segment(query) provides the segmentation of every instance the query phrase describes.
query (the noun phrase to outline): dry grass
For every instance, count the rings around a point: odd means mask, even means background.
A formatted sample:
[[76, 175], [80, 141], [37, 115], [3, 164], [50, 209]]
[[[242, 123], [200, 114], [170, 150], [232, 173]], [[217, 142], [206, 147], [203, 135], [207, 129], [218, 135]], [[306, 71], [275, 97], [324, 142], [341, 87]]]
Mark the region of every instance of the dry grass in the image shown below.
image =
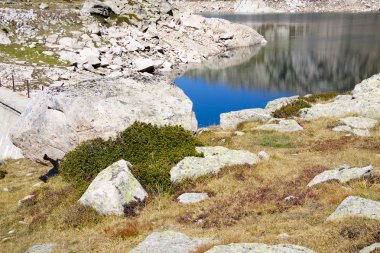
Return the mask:
[[[36, 203], [28, 207], [18, 208], [17, 201], [34, 191], [31, 187], [48, 168], [23, 160], [9, 163], [4, 169], [9, 174], [0, 181], [0, 190], [6, 186], [11, 188], [10, 192], [0, 191], [0, 241], [7, 237], [7, 241], [1, 243], [0, 252], [22, 252], [31, 245], [38, 243], [55, 242], [63, 252], [110, 252], [127, 252], [140, 242], [153, 231], [174, 230], [183, 232], [190, 236], [213, 238], [218, 245], [233, 242], [252, 242], [276, 244], [281, 243], [290, 243], [304, 246], [319, 252], [340, 252], [344, 253], [357, 252], [362, 248], [380, 240], [380, 221], [354, 218], [335, 222], [326, 222], [326, 218], [332, 213], [345, 197], [351, 195], [380, 200], [380, 132], [377, 128], [370, 138], [348, 137], [343, 133], [335, 133], [328, 129], [336, 119], [325, 119], [314, 123], [300, 122], [305, 129], [302, 133], [290, 134], [250, 131], [257, 123], [247, 123], [240, 126], [241, 130], [247, 133], [243, 136], [236, 136], [231, 132], [214, 129], [212, 132], [200, 134], [199, 138], [207, 145], [221, 145], [237, 149], [245, 149], [255, 152], [265, 150], [271, 155], [271, 159], [256, 166], [237, 166], [226, 168], [218, 175], [180, 186], [174, 195], [162, 194], [151, 196], [149, 201], [136, 217], [128, 218], [115, 216], [100, 218], [78, 208], [78, 206], [70, 207], [78, 197], [70, 194], [63, 196], [67, 186], [57, 177], [47, 184], [40, 192]], [[365, 166], [371, 164], [375, 167], [375, 178], [371, 180], [357, 180], [344, 185], [334, 182], [326, 183], [309, 189], [305, 186], [316, 175], [326, 169], [334, 168], [343, 164], [355, 166]], [[174, 201], [177, 195], [188, 190], [196, 192], [209, 192], [212, 198], [196, 204], [182, 205]], [[32, 216], [41, 213], [47, 213], [45, 219], [36, 226], [30, 227]], [[66, 204], [57, 204], [54, 193], [61, 193]], [[206, 251], [215, 244], [204, 245], [194, 252], [200, 253]], [[288, 233], [291, 237], [280, 240], [277, 236], [282, 233]], [[288, 202], [283, 199], [291, 194], [298, 198]], [[19, 220], [25, 220], [29, 225], [18, 224]], [[8, 230], [16, 230], [15, 234], [8, 236]], [[31, 177], [24, 176], [30, 171], [35, 171]], [[66, 219], [67, 225], [58, 225]], [[38, 210], [31, 215], [31, 209]], [[238, 239], [232, 235], [239, 235]]]

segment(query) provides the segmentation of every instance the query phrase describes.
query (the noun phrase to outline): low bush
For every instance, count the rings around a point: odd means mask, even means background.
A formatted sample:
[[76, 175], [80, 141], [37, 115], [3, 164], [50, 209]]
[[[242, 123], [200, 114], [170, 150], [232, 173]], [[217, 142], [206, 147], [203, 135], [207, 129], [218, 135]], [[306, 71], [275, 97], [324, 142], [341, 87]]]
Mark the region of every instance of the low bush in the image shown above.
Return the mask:
[[123, 159], [132, 163], [131, 172], [148, 191], [158, 192], [159, 191], [170, 192], [172, 187], [169, 173], [172, 166], [187, 156], [200, 156], [195, 149], [196, 146], [201, 145], [193, 136], [190, 132], [179, 126], [169, 126], [159, 127], [151, 124], [141, 123], [135, 123], [120, 134], [116, 138], [107, 140], [103, 140], [99, 138], [84, 142], [71, 152], [67, 153], [62, 161], [60, 170], [62, 175], [67, 182], [72, 182], [75, 188], [83, 193], [98, 173], [113, 163]]
[[301, 109], [308, 108], [312, 107], [311, 106], [309, 103], [301, 99], [299, 99], [282, 107], [278, 109], [274, 112], [273, 116], [277, 118], [286, 118], [298, 116]]
[[75, 228], [82, 227], [91, 224], [96, 224], [101, 220], [101, 216], [97, 214], [97, 212], [93, 209], [89, 207], [84, 206], [79, 203], [75, 203], [70, 205], [66, 208], [64, 215], [63, 213], [63, 222], [61, 222], [62, 225], [62, 223], [68, 227]]
[[315, 103], [319, 101], [323, 102], [328, 101], [338, 96], [338, 93], [336, 92], [327, 92], [325, 93], [321, 93], [313, 94], [309, 96], [305, 97], [300, 98], [310, 103]]

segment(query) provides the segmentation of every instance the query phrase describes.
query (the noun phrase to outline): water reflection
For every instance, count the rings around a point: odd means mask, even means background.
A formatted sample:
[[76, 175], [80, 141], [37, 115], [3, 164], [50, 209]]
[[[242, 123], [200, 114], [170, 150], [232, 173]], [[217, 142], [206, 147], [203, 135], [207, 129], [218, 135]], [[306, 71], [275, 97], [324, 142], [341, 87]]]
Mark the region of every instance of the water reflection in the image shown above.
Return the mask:
[[[356, 83], [380, 71], [380, 14], [371, 13], [369, 14], [293, 14], [259, 15], [239, 15], [221, 16], [234, 22], [244, 23], [253, 27], [268, 40], [268, 44], [259, 50], [252, 50], [236, 56], [230, 60], [230, 65], [216, 68], [211, 65], [189, 71], [182, 77], [178, 79], [177, 83], [194, 102], [194, 108], [200, 125], [207, 125], [218, 122], [220, 113], [233, 110], [266, 106], [263, 102], [267, 97], [270, 101], [275, 96], [311, 93], [329, 91], [335, 91], [344, 92], [353, 88]], [[208, 91], [206, 101], [202, 100], [202, 93]], [[228, 96], [234, 96], [234, 102], [228, 102]], [[208, 110], [207, 106], [214, 107], [213, 111]]]

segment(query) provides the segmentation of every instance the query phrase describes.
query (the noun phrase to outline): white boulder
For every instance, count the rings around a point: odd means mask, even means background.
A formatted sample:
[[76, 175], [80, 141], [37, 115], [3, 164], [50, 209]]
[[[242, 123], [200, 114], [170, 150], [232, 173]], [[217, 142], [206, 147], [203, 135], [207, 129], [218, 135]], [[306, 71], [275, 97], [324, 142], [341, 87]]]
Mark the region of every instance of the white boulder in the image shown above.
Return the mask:
[[206, 253], [272, 253], [270, 252], [277, 253], [316, 253], [316, 252], [304, 247], [299, 246], [290, 244], [271, 245], [259, 243], [233, 243], [228, 245], [222, 245], [216, 246], [205, 252]]
[[124, 206], [136, 201], [143, 201], [148, 195], [147, 193], [135, 177], [134, 177], [129, 168], [131, 164], [123, 160], [120, 160], [99, 173], [82, 196], [79, 201], [83, 205], [92, 207], [94, 209], [100, 214], [105, 215], [124, 215]]
[[245, 150], [231, 150], [224, 147], [217, 146], [215, 147], [196, 147], [197, 152], [204, 154], [204, 157], [186, 157], [175, 166], [171, 169], [170, 173], [172, 182], [179, 182], [185, 179], [195, 179], [201, 176], [209, 174], [217, 174], [223, 167], [227, 166], [247, 164], [254, 165], [258, 163], [259, 159], [257, 155]]
[[340, 119], [340, 123], [341, 122], [348, 126], [352, 128], [361, 129], [371, 129], [375, 127], [378, 123], [378, 121], [374, 119], [362, 117], [348, 117]]
[[140, 72], [154, 72], [155, 67], [153, 66], [155, 65], [153, 60], [149, 58], [138, 58], [134, 60], [134, 65], [137, 71]]
[[30, 159], [43, 162], [42, 157], [46, 154], [55, 159], [60, 159], [79, 144], [84, 141], [98, 137], [107, 139], [126, 129], [136, 121], [154, 124], [159, 126], [170, 125], [179, 125], [188, 130], [197, 131], [197, 122], [192, 109], [192, 101], [176, 86], [171, 84], [169, 80], [163, 77], [154, 77], [146, 78], [139, 75], [131, 78], [108, 78], [86, 81], [73, 85], [61, 87], [51, 87], [35, 95], [29, 106], [22, 114], [11, 131], [11, 138], [13, 143], [22, 150], [23, 154]]
[[373, 174], [373, 167], [369, 166], [361, 168], [352, 168], [349, 166], [345, 165], [340, 167], [333, 170], [329, 170], [325, 171], [313, 178], [313, 179], [310, 183], [309, 181], [308, 187], [311, 187], [315, 185], [333, 180], [336, 180], [342, 183], [345, 183], [350, 181], [351, 180], [358, 179], [366, 177], [371, 177]]
[[350, 114], [355, 114], [364, 117], [375, 119], [380, 119], [380, 74], [377, 74], [369, 78], [356, 85], [353, 91], [351, 96], [338, 96], [333, 102], [324, 104], [318, 104], [314, 105], [310, 108], [305, 108], [300, 111], [300, 117], [301, 117], [307, 120], [315, 120], [322, 117], [343, 117]]
[[193, 238], [189, 237], [185, 234], [173, 231], [165, 231], [163, 232], [154, 232], [148, 236], [145, 240], [132, 250], [131, 253], [190, 253], [196, 250], [200, 246], [210, 241], [206, 239]]
[[226, 113], [222, 113], [220, 116], [220, 124], [221, 128], [226, 129], [232, 129], [237, 127], [240, 123], [252, 121], [259, 121], [261, 122], [270, 120], [272, 117], [271, 112], [267, 110], [259, 108], [254, 108], [256, 109], [249, 109], [237, 111]]
[[327, 221], [331, 221], [346, 218], [358, 217], [371, 219], [380, 220], [380, 202], [375, 201], [359, 197], [349, 196], [340, 204], [337, 208], [327, 219]]

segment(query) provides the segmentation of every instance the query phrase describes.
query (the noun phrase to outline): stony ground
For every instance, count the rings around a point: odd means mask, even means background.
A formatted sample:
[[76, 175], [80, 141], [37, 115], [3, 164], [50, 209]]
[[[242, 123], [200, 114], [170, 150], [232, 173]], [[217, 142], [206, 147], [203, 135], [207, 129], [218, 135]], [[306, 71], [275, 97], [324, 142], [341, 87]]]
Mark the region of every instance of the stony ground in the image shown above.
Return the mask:
[[[207, 145], [218, 145], [257, 152], [264, 150], [270, 155], [270, 160], [254, 167], [248, 166], [236, 166], [223, 169], [219, 176], [203, 178], [193, 183], [179, 187], [173, 195], [164, 194], [151, 197], [137, 217], [100, 217], [88, 210], [84, 210], [73, 204], [79, 197], [72, 194], [72, 189], [58, 177], [39, 187], [34, 185], [39, 182], [38, 177], [46, 172], [49, 168], [25, 160], [11, 161], [0, 169], [8, 171], [8, 175], [0, 181], [0, 239], [1, 243], [0, 252], [22, 252], [32, 245], [40, 243], [56, 243], [62, 252], [107, 252], [110, 247], [116, 252], [126, 252], [134, 247], [153, 231], [173, 230], [183, 232], [190, 236], [217, 238], [224, 244], [231, 242], [291, 243], [307, 247], [318, 252], [355, 252], [379, 240], [380, 221], [358, 218], [351, 218], [336, 222], [326, 222], [326, 218], [334, 211], [344, 198], [350, 195], [362, 197], [380, 201], [380, 175], [378, 169], [380, 165], [380, 131], [378, 127], [371, 131], [373, 137], [357, 137], [330, 131], [336, 124], [336, 119], [330, 118], [312, 122], [300, 122], [305, 131], [296, 133], [280, 133], [250, 130], [258, 123], [248, 123], [240, 125], [238, 130], [245, 133], [236, 135], [235, 130], [225, 131], [215, 128], [197, 137]], [[336, 168], [344, 164], [360, 167], [371, 165], [376, 169], [372, 180], [358, 180], [343, 184], [337, 182], [323, 183], [308, 190], [307, 185], [312, 178], [324, 170]], [[199, 203], [183, 205], [175, 201], [177, 196], [189, 190], [196, 192], [206, 192], [212, 197]], [[37, 192], [39, 197], [34, 201], [18, 206], [18, 201], [33, 192]], [[288, 195], [297, 197], [289, 201], [284, 200]], [[197, 251], [203, 252], [210, 247], [206, 245]], [[284, 233], [289, 234], [287, 238], [278, 237]]]

